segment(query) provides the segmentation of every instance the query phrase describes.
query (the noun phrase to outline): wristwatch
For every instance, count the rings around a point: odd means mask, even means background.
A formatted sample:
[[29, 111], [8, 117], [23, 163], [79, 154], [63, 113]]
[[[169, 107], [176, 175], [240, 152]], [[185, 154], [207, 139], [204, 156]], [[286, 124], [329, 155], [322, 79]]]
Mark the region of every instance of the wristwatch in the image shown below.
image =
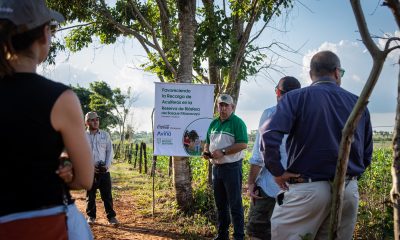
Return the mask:
[[226, 155], [226, 149], [225, 148], [220, 151], [224, 154], [222, 155]]

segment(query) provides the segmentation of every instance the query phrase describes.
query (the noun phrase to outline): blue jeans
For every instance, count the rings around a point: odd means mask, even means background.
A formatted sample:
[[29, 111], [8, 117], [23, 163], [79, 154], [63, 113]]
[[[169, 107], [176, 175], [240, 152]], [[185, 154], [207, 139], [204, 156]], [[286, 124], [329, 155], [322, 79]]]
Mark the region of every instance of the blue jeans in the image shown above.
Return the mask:
[[242, 160], [235, 162], [218, 165], [214, 164], [212, 170], [212, 177], [214, 194], [218, 215], [218, 239], [229, 239], [229, 233], [228, 231], [231, 220], [230, 215], [232, 216], [232, 220], [234, 231], [233, 235], [235, 240], [240, 240], [244, 239], [244, 217], [242, 201]]

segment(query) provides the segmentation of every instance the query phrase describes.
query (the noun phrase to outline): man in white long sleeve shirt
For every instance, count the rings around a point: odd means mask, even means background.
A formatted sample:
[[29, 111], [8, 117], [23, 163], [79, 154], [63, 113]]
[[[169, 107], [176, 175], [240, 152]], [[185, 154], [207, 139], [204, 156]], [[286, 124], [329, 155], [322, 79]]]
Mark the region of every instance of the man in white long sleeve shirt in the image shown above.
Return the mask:
[[96, 217], [96, 195], [97, 189], [99, 189], [104, 206], [108, 221], [111, 225], [115, 225], [119, 224], [116, 218], [116, 214], [113, 209], [113, 205], [111, 179], [109, 169], [111, 165], [113, 154], [112, 144], [111, 139], [108, 133], [99, 129], [99, 117], [96, 112], [89, 112], [85, 115], [85, 119], [87, 128], [87, 136], [93, 153], [95, 169], [95, 177], [92, 188], [87, 193], [86, 203], [87, 202], [86, 212], [88, 216], [87, 220], [89, 224], [94, 224]]

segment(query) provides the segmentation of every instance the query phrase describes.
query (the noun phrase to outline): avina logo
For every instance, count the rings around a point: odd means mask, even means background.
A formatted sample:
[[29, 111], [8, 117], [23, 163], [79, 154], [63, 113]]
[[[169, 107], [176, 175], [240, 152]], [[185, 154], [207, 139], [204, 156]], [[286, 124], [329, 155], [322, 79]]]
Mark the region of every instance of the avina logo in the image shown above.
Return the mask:
[[171, 131], [158, 131], [157, 134], [157, 136], [171, 136]]

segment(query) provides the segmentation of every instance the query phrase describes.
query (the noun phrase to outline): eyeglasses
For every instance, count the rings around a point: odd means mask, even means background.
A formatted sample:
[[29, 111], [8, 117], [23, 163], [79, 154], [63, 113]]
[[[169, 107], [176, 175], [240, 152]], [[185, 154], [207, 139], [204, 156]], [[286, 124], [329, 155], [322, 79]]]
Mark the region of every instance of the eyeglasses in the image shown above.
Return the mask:
[[277, 95], [279, 97], [286, 93], [286, 91], [282, 90], [277, 86], [275, 88], [275, 92]]
[[343, 78], [345, 71], [346, 70], [340, 67], [336, 68], [339, 70], [341, 78], [342, 76]]
[[90, 119], [87, 121], [94, 122], [98, 122], [99, 120], [99, 118], [93, 118], [95, 119]]
[[53, 21], [50, 21], [48, 25], [52, 35], [54, 36], [58, 29], [59, 25], [57, 22]]

